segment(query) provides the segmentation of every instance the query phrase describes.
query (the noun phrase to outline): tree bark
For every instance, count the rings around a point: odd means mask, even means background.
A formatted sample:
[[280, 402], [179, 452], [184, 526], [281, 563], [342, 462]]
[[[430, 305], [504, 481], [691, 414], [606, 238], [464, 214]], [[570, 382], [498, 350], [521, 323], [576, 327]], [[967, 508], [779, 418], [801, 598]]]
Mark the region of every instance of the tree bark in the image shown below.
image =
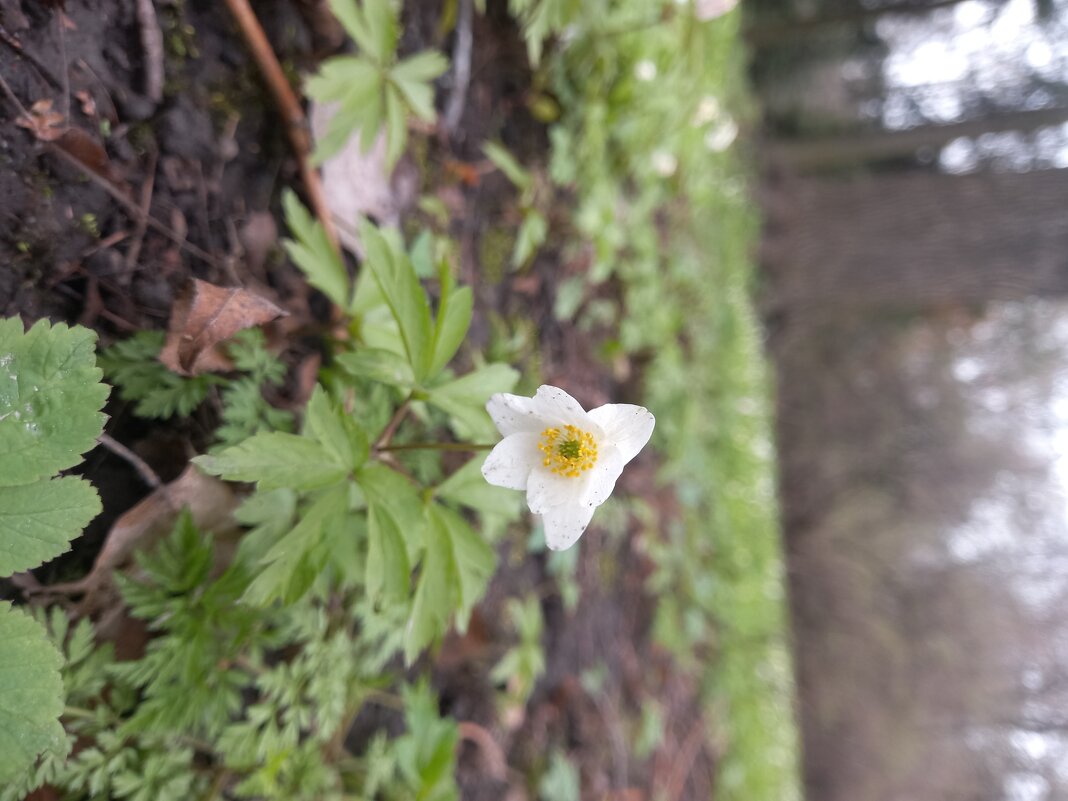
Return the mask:
[[765, 204], [768, 215], [762, 259], [769, 280], [768, 313], [795, 313], [819, 309], [894, 307], [918, 309], [1068, 293], [1068, 169], [959, 176], [920, 172], [855, 176], [844, 179], [806, 177], [786, 179], [771, 190]]

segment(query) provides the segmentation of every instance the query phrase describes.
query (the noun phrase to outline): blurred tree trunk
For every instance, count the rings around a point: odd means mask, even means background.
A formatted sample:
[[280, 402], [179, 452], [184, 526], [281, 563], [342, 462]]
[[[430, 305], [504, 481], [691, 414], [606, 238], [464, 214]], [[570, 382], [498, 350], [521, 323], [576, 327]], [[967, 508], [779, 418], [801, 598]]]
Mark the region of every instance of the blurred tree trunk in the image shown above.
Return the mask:
[[959, 176], [920, 172], [864, 175], [847, 178], [791, 177], [767, 189], [765, 204], [768, 215], [762, 259], [772, 281], [766, 302], [769, 314], [804, 312], [826, 308], [918, 307], [927, 308], [1068, 293], [1068, 169]]
[[871, 7], [859, 6], [855, 8], [815, 17], [784, 21], [779, 20], [750, 26], [744, 32], [745, 39], [753, 48], [764, 48], [788, 44], [803, 38], [845, 25], [858, 26], [881, 15], [890, 13], [916, 15], [922, 15], [936, 9], [957, 5], [966, 0], [918, 0], [907, 1]]
[[1056, 107], [1033, 110], [1022, 110], [990, 115], [953, 124], [923, 126], [896, 131], [882, 130], [838, 136], [775, 141], [766, 148], [766, 157], [777, 166], [794, 171], [813, 171], [847, 167], [886, 159], [910, 157], [923, 148], [939, 148], [960, 137], [974, 138], [984, 134], [1011, 131], [1029, 132], [1044, 127], [1060, 125], [1068, 121], [1068, 107]]

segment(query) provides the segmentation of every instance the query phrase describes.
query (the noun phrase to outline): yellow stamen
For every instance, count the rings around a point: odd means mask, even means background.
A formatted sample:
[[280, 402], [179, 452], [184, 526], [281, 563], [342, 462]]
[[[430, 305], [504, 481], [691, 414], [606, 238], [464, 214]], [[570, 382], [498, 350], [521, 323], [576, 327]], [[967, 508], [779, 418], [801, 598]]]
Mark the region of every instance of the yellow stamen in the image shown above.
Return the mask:
[[567, 425], [562, 429], [552, 427], [545, 429], [541, 435], [540, 451], [544, 454], [543, 465], [553, 473], [570, 478], [577, 478], [584, 472], [589, 470], [596, 464], [598, 453], [597, 444], [592, 435], [572, 425]]

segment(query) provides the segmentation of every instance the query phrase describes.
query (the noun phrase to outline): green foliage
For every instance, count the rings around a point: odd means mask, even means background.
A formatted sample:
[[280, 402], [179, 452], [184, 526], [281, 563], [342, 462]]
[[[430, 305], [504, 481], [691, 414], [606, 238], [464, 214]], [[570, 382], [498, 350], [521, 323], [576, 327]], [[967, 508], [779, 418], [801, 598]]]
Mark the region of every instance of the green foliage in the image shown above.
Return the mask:
[[546, 39], [565, 28], [577, 15], [581, 9], [581, 0], [509, 0], [509, 11], [520, 20], [530, 60], [535, 66], [539, 64]]
[[[26, 332], [19, 318], [0, 319], [0, 451], [8, 456], [0, 466], [0, 578], [35, 567], [67, 550], [71, 541], [102, 509], [96, 492], [88, 482], [76, 477], [55, 477], [57, 472], [76, 465], [102, 432], [105, 416], [100, 412], [109, 392], [94, 358], [94, 334], [87, 329], [39, 321]], [[63, 687], [58, 669], [63, 661], [39, 624], [6, 603], [0, 603], [0, 694], [6, 701], [0, 705], [0, 782], [22, 775], [42, 751], [61, 756], [69, 747], [58, 718], [63, 706]]]
[[359, 55], [335, 57], [324, 62], [317, 75], [308, 80], [306, 87], [308, 95], [320, 102], [337, 103], [337, 111], [325, 136], [319, 142], [315, 158], [324, 160], [341, 149], [354, 132], [359, 132], [363, 151], [369, 150], [380, 130], [384, 132], [386, 147], [386, 163], [390, 169], [403, 153], [408, 133], [408, 118], [413, 115], [427, 122], [435, 120], [433, 81], [447, 70], [448, 62], [437, 52], [425, 51], [398, 61], [396, 54], [399, 31], [398, 15], [389, 0], [331, 0], [330, 6], [340, 22], [359, 47]]
[[186, 378], [173, 373], [157, 360], [164, 343], [164, 331], [139, 331], [128, 339], [118, 342], [101, 352], [97, 360], [107, 378], [117, 386], [121, 399], [135, 404], [134, 411], [139, 417], [165, 419], [176, 415], [188, 416], [205, 398], [215, 378], [208, 375]]
[[235, 444], [260, 431], [290, 430], [292, 423], [292, 413], [271, 406], [263, 396], [263, 388], [282, 385], [285, 377], [285, 365], [267, 350], [263, 331], [254, 328], [238, 332], [228, 344], [228, 353], [234, 363], [233, 377], [207, 374], [186, 378], [172, 372], [158, 360], [164, 341], [164, 332], [143, 331], [104, 350], [98, 358], [106, 376], [115, 383], [123, 400], [134, 403], [134, 413], [142, 417], [158, 419], [190, 415], [207, 397], [212, 387], [219, 387], [220, 422], [214, 434], [220, 446]]
[[[664, 457], [660, 479], [672, 483], [683, 506], [681, 523], [667, 528], [654, 516], [647, 520], [647, 540], [657, 567], [648, 587], [658, 598], [655, 632], [681, 662], [705, 673], [706, 699], [730, 744], [718, 771], [717, 798], [755, 800], [797, 798], [799, 789], [790, 664], [786, 640], [782, 561], [776, 529], [767, 394], [758, 327], [749, 294], [756, 223], [744, 192], [746, 173], [734, 155], [707, 144], [716, 121], [700, 109], [739, 108], [745, 68], [736, 13], [704, 24], [682, 6], [632, 0], [592, 0], [569, 28], [568, 44], [545, 65], [563, 114], [549, 135], [553, 145], [549, 175], [576, 198], [575, 235], [564, 251], [593, 255], [587, 281], [561, 287], [555, 313], [565, 319], [577, 314], [580, 328], [618, 324], [618, 336], [604, 346], [615, 359], [648, 352], [656, 356], [643, 367], [643, 403], [658, 413], [654, 442]], [[623, 298], [618, 306], [584, 302], [585, 290], [612, 277]], [[646, 61], [658, 66], [653, 80], [640, 79], [636, 66]], [[678, 167], [668, 175], [656, 169], [664, 154]]]
[[43, 750], [59, 754], [66, 750], [67, 744], [63, 729], [58, 720], [63, 708], [63, 687], [59, 672], [62, 657], [48, 641], [41, 626], [26, 615], [5, 602], [0, 604], [0, 675], [0, 691], [5, 699], [0, 708], [0, 781], [10, 781], [24, 771]]
[[547, 194], [533, 174], [522, 167], [504, 147], [494, 142], [488, 142], [483, 145], [483, 150], [492, 163], [499, 168], [520, 192], [519, 205], [522, 218], [512, 256], [512, 267], [517, 268], [528, 264], [548, 236], [548, 222], [540, 206], [545, 202], [544, 196]]
[[539, 798], [543, 801], [578, 801], [581, 797], [581, 788], [578, 770], [562, 752], [554, 751], [550, 759], [549, 768], [540, 781], [538, 787]]
[[543, 629], [543, 619], [540, 602], [535, 596], [521, 600], [514, 598], [508, 600], [506, 608], [509, 619], [519, 636], [519, 642], [507, 651], [490, 673], [490, 677], [496, 684], [506, 684], [505, 707], [522, 708], [526, 703], [538, 680], [545, 670], [545, 658], [541, 642]]

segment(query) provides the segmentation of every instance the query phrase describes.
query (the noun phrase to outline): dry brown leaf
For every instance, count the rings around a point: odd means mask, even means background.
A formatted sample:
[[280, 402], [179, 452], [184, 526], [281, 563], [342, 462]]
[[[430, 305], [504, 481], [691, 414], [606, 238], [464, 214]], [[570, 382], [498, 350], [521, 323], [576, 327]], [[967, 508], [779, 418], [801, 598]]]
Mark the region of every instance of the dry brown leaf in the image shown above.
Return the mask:
[[91, 94], [86, 90], [80, 90], [73, 93], [79, 102], [82, 113], [88, 117], [93, 118], [97, 117], [97, 109], [95, 100]]
[[167, 338], [160, 354], [160, 361], [174, 372], [189, 376], [206, 372], [232, 369], [232, 363], [220, 346], [241, 330], [269, 322], [288, 313], [265, 298], [240, 287], [228, 288], [221, 287], [194, 278], [173, 306]]
[[170, 532], [181, 509], [187, 508], [197, 528], [223, 533], [233, 529], [236, 524], [231, 515], [239, 499], [226, 483], [202, 474], [194, 465], [189, 465], [176, 480], [154, 491], [119, 517], [112, 526], [90, 572], [79, 581], [45, 587], [44, 592], [70, 594], [86, 593], [84, 607], [92, 608], [91, 596], [107, 584], [111, 574], [129, 560], [136, 549], [149, 546]]
[[24, 115], [15, 120], [17, 125], [31, 131], [38, 140], [49, 142], [59, 139], [64, 133], [67, 127], [66, 121], [61, 113], [53, 110], [53, 101], [47, 97], [33, 103], [29, 110], [28, 116]]
[[89, 134], [79, 128], [66, 128], [54, 142], [54, 146], [60, 148], [90, 171], [113, 182], [117, 182], [117, 177], [113, 173], [110, 160], [103, 146]]

